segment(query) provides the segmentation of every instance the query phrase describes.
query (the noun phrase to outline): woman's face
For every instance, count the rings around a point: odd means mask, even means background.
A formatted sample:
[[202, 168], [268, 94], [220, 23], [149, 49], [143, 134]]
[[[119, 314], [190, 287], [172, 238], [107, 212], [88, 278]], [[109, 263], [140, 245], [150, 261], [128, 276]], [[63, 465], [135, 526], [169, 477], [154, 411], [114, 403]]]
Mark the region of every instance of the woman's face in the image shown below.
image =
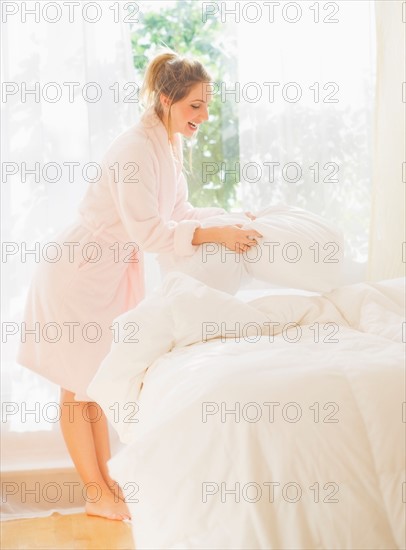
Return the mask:
[[[195, 84], [187, 95], [181, 100], [173, 104], [171, 108], [171, 133], [180, 133], [186, 137], [191, 137], [196, 135], [200, 124], [209, 119], [208, 106], [212, 99], [212, 85], [208, 82], [204, 82]], [[168, 108], [165, 96], [161, 98], [164, 109], [164, 124], [168, 130]]]

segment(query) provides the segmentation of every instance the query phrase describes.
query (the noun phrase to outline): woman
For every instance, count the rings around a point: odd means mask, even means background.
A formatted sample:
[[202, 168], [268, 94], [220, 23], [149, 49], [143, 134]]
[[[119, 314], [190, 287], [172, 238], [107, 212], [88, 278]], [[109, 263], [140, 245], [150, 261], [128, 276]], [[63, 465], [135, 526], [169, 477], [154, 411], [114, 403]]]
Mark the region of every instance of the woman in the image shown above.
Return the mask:
[[174, 251], [179, 255], [191, 255], [198, 245], [207, 242], [223, 243], [226, 247], [240, 253], [255, 245], [257, 232], [250, 230], [250, 236], [238, 226], [201, 228], [199, 220], [226, 211], [218, 208], [193, 208], [188, 201], [187, 183], [182, 173], [182, 146], [180, 134], [186, 137], [195, 136], [200, 124], [208, 119], [208, 107], [211, 100], [210, 77], [200, 63], [170, 52], [158, 55], [148, 66], [142, 91], [147, 107], [140, 121], [131, 127], [113, 142], [103, 159], [101, 179], [90, 185], [80, 205], [77, 220], [56, 238], [64, 252], [59, 262], [41, 264], [33, 280], [27, 302], [24, 320], [28, 329], [39, 322], [40, 339], [29, 338], [20, 347], [18, 361], [61, 386], [61, 427], [67, 447], [80, 476], [87, 489], [86, 510], [88, 514], [120, 520], [130, 518], [124, 499], [117, 497], [116, 485], [109, 475], [106, 463], [111, 456], [106, 418], [98, 405], [87, 396], [86, 389], [110, 347], [114, 332], [113, 319], [134, 306], [144, 297], [143, 251], [158, 252]]

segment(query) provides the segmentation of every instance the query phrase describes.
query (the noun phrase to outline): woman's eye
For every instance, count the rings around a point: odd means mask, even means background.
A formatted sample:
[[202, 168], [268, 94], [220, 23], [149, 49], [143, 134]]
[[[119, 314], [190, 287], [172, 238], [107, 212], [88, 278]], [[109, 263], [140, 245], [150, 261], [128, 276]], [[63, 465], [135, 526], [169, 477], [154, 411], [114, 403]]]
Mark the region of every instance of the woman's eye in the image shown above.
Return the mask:
[[192, 108], [197, 109], [201, 106], [199, 105], [192, 105]]

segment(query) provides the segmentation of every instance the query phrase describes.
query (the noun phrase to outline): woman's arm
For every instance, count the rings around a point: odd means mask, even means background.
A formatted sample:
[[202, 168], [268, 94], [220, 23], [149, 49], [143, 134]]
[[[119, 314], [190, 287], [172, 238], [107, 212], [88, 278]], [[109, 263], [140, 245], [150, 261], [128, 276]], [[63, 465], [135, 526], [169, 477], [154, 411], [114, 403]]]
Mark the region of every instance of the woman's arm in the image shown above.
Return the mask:
[[251, 229], [241, 229], [241, 224], [236, 225], [222, 226], [216, 226], [204, 228], [199, 227], [195, 229], [193, 238], [192, 245], [200, 245], [209, 242], [222, 244], [227, 248], [236, 252], [241, 253], [248, 249], [248, 248], [257, 244], [256, 236], [259, 238], [263, 236], [258, 231]]
[[[159, 189], [157, 159], [149, 147], [139, 142], [136, 148], [130, 139], [127, 143], [118, 143], [116, 148], [106, 160], [104, 167], [108, 174], [109, 186], [121, 220], [132, 240], [137, 243], [142, 250], [157, 253], [174, 251], [176, 255], [183, 256], [191, 255], [195, 252], [198, 245], [207, 242], [219, 243], [236, 252], [241, 252], [256, 244], [255, 239], [249, 239], [248, 236], [261, 236], [256, 231], [250, 230], [248, 235], [247, 230], [242, 231], [237, 225], [233, 226], [202, 228], [198, 217], [190, 215], [195, 209], [187, 201], [187, 185], [185, 180], [180, 181], [176, 199], [177, 213], [181, 213], [186, 217], [164, 221], [160, 215], [158, 199]], [[108, 168], [113, 165], [119, 167], [114, 172]], [[136, 164], [137, 172], [133, 171]]]
[[[197, 219], [169, 220], [164, 220], [160, 213], [159, 202], [159, 160], [147, 142], [128, 137], [125, 141], [117, 142], [115, 148], [105, 157], [103, 171], [107, 173], [109, 187], [120, 218], [129, 236], [144, 251], [157, 253], [174, 251], [176, 255], [184, 256], [191, 255], [196, 251], [196, 247], [192, 245], [194, 230], [201, 225]], [[108, 167], [115, 166], [114, 172]], [[166, 200], [172, 200], [170, 196]]]
[[212, 227], [202, 228], [196, 228], [194, 232], [192, 243], [194, 245], [200, 245], [204, 243], [211, 242], [218, 243], [220, 238], [220, 227], [216, 227]]

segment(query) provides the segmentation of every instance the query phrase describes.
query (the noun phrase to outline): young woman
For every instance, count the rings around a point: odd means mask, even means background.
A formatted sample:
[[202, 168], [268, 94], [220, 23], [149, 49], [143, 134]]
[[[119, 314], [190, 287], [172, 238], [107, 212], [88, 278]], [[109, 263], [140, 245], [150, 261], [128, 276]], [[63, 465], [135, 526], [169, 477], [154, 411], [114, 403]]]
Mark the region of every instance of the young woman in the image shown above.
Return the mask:
[[238, 253], [256, 245], [255, 236], [261, 236], [251, 229], [249, 235], [238, 226], [202, 228], [198, 220], [226, 211], [218, 208], [194, 208], [188, 201], [187, 183], [182, 172], [182, 136], [193, 137], [202, 123], [208, 120], [208, 110], [211, 99], [209, 75], [198, 61], [180, 57], [172, 52], [159, 55], [148, 65], [142, 92], [147, 107], [141, 119], [113, 142], [102, 161], [100, 180], [90, 185], [80, 205], [77, 219], [55, 239], [64, 251], [59, 262], [43, 262], [39, 267], [32, 282], [26, 306], [24, 321], [28, 330], [36, 324], [40, 329], [40, 339], [27, 337], [20, 347], [18, 361], [61, 386], [61, 428], [69, 453], [87, 490], [86, 513], [119, 520], [130, 518], [124, 499], [117, 497], [117, 485], [109, 475], [106, 463], [111, 456], [106, 418], [98, 405], [87, 396], [86, 389], [111, 345], [114, 318], [135, 306], [144, 296], [143, 252], [175, 251], [179, 255], [191, 255], [202, 242], [217, 242]]

